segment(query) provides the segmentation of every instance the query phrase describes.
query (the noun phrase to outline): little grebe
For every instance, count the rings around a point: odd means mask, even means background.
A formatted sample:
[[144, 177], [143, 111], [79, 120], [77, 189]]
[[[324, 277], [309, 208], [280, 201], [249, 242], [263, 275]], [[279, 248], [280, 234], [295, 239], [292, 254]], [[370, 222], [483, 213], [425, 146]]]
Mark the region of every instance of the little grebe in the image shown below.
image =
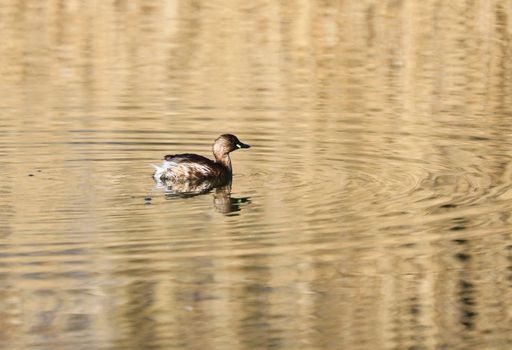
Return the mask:
[[232, 174], [232, 167], [229, 153], [241, 148], [249, 148], [250, 146], [241, 142], [236, 136], [229, 134], [223, 134], [216, 139], [213, 145], [213, 153], [216, 161], [214, 161], [202, 156], [195, 154], [186, 154], [166, 155], [161, 166], [153, 165], [155, 172], [153, 176], [155, 180], [160, 181], [178, 182], [215, 181], [223, 182], [231, 180]]

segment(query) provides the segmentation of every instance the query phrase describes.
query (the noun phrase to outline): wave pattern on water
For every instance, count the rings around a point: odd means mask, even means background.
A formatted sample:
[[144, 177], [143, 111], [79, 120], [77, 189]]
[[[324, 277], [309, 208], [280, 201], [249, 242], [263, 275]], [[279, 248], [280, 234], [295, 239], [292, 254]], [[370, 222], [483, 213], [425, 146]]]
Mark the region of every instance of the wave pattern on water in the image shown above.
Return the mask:
[[[3, 88], [0, 101], [0, 347], [8, 349], [271, 349], [510, 349], [510, 327], [512, 246], [511, 86], [509, 8], [498, 1], [447, 3], [431, 1], [293, 2], [246, 2], [221, 4], [214, 1], [176, 2], [22, 2], [14, 0], [0, 4], [0, 81]], [[151, 165], [170, 153], [196, 153], [211, 157], [211, 143], [220, 134], [230, 132], [253, 146], [247, 152], [233, 152], [234, 179], [231, 188], [215, 189], [197, 196], [178, 196], [153, 182]]]

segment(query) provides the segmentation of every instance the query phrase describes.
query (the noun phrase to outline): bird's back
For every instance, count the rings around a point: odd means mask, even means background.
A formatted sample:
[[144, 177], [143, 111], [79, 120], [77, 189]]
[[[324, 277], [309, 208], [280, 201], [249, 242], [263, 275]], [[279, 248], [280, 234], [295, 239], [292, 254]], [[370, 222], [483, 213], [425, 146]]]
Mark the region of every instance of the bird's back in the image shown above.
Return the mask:
[[205, 157], [195, 154], [178, 154], [174, 155], [165, 155], [163, 164], [161, 166], [157, 167], [154, 175], [155, 179], [175, 182], [190, 181], [199, 181], [213, 178], [227, 176], [226, 172], [221, 165]]

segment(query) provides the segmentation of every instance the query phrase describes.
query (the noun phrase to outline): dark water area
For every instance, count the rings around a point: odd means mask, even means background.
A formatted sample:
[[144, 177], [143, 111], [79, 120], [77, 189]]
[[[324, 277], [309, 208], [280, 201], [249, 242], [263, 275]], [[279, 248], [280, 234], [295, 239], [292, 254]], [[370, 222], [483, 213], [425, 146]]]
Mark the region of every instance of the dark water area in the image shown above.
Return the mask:
[[[512, 5], [501, 1], [322, 1], [103, 1], [99, 2], [6, 0], [0, 7], [0, 349], [512, 349]], [[158, 164], [166, 153], [196, 153], [210, 157], [212, 141], [222, 133], [234, 133], [253, 147], [232, 153], [234, 173], [232, 185], [195, 196], [177, 196], [152, 181], [152, 164]]]

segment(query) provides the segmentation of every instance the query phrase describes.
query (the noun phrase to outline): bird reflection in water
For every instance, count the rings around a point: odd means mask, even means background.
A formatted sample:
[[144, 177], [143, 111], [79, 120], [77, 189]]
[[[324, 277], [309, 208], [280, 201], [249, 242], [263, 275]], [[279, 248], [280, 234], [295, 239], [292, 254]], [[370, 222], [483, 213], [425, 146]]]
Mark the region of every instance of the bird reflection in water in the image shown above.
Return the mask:
[[216, 210], [221, 213], [226, 214], [235, 213], [241, 210], [243, 205], [251, 203], [250, 197], [231, 197], [232, 183], [231, 179], [225, 181], [207, 180], [199, 181], [177, 182], [157, 181], [157, 187], [164, 188], [166, 199], [188, 198], [213, 192], [213, 203]]
[[250, 203], [250, 197], [231, 197], [231, 183], [225, 186], [216, 188], [213, 195], [214, 201], [213, 199], [214, 206], [219, 213], [227, 214], [237, 212], [241, 210], [241, 205], [246, 203]]

